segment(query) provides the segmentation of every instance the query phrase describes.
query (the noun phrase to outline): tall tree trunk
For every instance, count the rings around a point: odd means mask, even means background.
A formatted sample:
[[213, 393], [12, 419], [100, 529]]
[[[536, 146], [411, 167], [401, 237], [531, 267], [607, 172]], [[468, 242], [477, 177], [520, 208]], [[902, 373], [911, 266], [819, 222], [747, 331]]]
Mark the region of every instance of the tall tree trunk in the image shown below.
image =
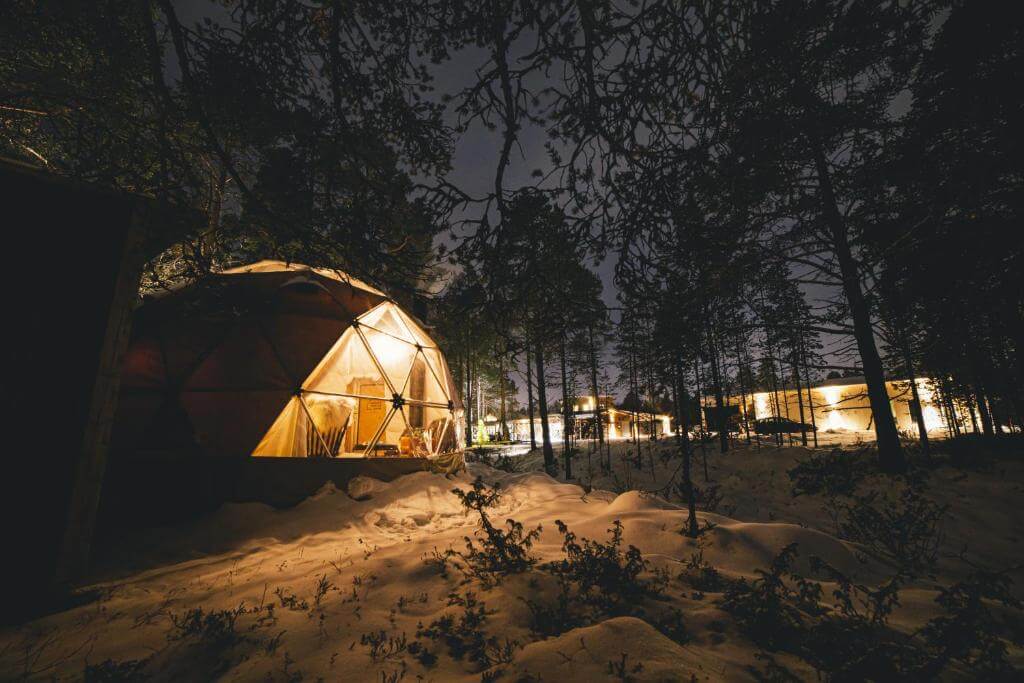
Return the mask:
[[975, 392], [975, 400], [978, 407], [978, 411], [981, 419], [981, 425], [983, 433], [986, 437], [992, 437], [995, 435], [994, 422], [985, 396], [983, 387], [977, 386]]
[[[700, 445], [703, 467], [705, 478], [705, 482], [709, 482], [709, 473], [707, 459], [707, 449], [704, 428], [702, 424], [702, 431]], [[695, 373], [696, 387], [698, 392], [698, 396], [702, 397], [701, 378], [701, 364], [699, 350], [695, 362]], [[704, 414], [702, 398], [698, 398], [698, 407], [702, 416]], [[684, 388], [684, 398], [685, 396], [685, 386]]]
[[794, 349], [793, 364], [792, 362], [793, 375], [795, 380], [798, 402], [799, 419], [801, 424], [801, 440], [802, 446], [806, 448], [808, 444], [807, 432], [804, 427], [805, 423], [805, 417], [802, 387], [799, 371], [799, 366], [798, 357]]
[[[721, 374], [718, 361], [717, 346], [712, 332], [709, 325], [706, 332], [712, 376], [712, 388], [714, 395], [717, 413], [716, 426], [719, 432], [720, 449], [723, 454], [729, 450], [727, 419], [725, 414], [724, 397]], [[707, 307], [705, 307], [705, 315], [707, 315]]]
[[567, 375], [565, 335], [563, 330], [560, 340], [560, 359], [563, 427], [563, 454], [565, 479], [569, 481], [572, 477], [571, 461], [573, 453], [572, 442], [572, 400], [569, 394]]
[[653, 456], [653, 442], [657, 440], [657, 426], [656, 422], [653, 369], [653, 362], [649, 351], [652, 346], [652, 342], [648, 341], [646, 348], [649, 352], [645, 354], [646, 362], [645, 364], [649, 414], [649, 437], [647, 450], [649, 466], [651, 473], [652, 481], [656, 480], [655, 466]]
[[913, 407], [912, 411], [916, 422], [923, 454], [927, 458], [930, 454], [930, 446], [923, 414], [924, 407], [921, 401], [916, 382], [916, 374], [910, 342], [906, 326], [907, 314], [902, 298], [898, 289], [892, 282], [891, 278], [883, 278], [883, 295], [891, 301], [891, 326], [895, 334], [900, 351], [902, 355], [911, 388]]
[[536, 450], [535, 418], [533, 388], [533, 370], [531, 366], [531, 354], [529, 350], [529, 346], [527, 346], [526, 355], [526, 373], [528, 401], [529, 432], [530, 434], [530, 450]]
[[591, 387], [594, 398], [594, 421], [599, 450], [603, 446], [604, 438], [604, 428], [601, 411], [602, 410], [599, 393], [598, 380], [597, 355], [592, 326], [588, 328], [589, 342], [591, 379]]
[[[774, 352], [770, 330], [767, 324], [765, 324], [765, 333], [766, 347], [768, 352], [769, 370], [769, 378], [771, 386], [773, 404], [773, 412], [775, 417], [781, 417], [782, 414], [778, 390], [778, 381], [779, 377], [776, 373]], [[782, 447], [782, 436], [781, 432], [777, 432], [774, 437], [778, 447]], [[779, 375], [781, 375], [781, 361], [779, 367]]]
[[985, 437], [991, 437], [995, 435], [994, 420], [986, 400], [987, 396], [986, 386], [982, 379], [982, 373], [981, 362], [978, 356], [978, 352], [973, 339], [968, 338], [965, 343], [973, 381], [974, 394], [981, 420], [981, 426]]
[[748, 447], [751, 441], [750, 429], [746, 398], [747, 392], [741, 346], [737, 336], [735, 345], [737, 365], [737, 378], [741, 396], [742, 415], [744, 424], [746, 440]]
[[699, 425], [701, 436], [702, 449], [703, 448], [704, 436], [710, 425], [705, 426], [705, 420], [706, 416], [704, 402], [704, 395], [701, 368], [701, 363], [698, 351], [694, 369], [695, 385], [697, 396]]
[[643, 460], [640, 454], [640, 389], [637, 378], [637, 373], [636, 354], [631, 349], [630, 354], [630, 390], [633, 394], [633, 422], [632, 426], [633, 436], [633, 441], [636, 445], [637, 453], [634, 463], [637, 469], [643, 468]]
[[677, 357], [674, 367], [673, 395], [676, 421], [676, 438], [683, 464], [683, 492], [686, 499], [689, 515], [686, 526], [686, 535], [695, 539], [699, 533], [696, 515], [695, 500], [695, 494], [692, 479], [692, 455], [689, 438], [686, 408], [688, 401], [681, 365]]
[[[960, 420], [961, 419], [955, 404], [955, 398], [953, 388], [950, 381], [945, 377], [940, 380], [941, 395], [945, 406], [950, 416], [948, 424], [951, 428], [951, 439], [961, 435]], [[970, 417], [973, 423], [974, 418], [972, 405], [968, 401], [966, 404], [970, 413]]]
[[906, 369], [910, 383], [913, 403], [916, 407], [914, 414], [918, 429], [920, 442], [922, 447], [922, 452], [926, 458], [930, 456], [930, 447], [928, 435], [923, 413], [924, 407], [921, 400], [917, 386], [917, 378], [913, 361], [909, 346], [905, 339], [901, 339], [902, 347]]
[[540, 415], [545, 469], [551, 476], [557, 475], [557, 469], [550, 437], [550, 428], [548, 422], [548, 416], [543, 349], [538, 341], [535, 350], [537, 380], [538, 402]]
[[839, 267], [843, 289], [849, 309], [855, 337], [867, 386], [870, 405], [873, 412], [879, 463], [883, 470], [894, 473], [903, 473], [906, 468], [905, 458], [900, 442], [885, 382], [884, 369], [875, 342], [870, 310], [861, 287], [859, 269], [851, 250], [846, 224], [839, 210], [824, 152], [819, 142], [815, 140], [812, 145], [825, 217], [831, 233], [832, 245]]
[[504, 356], [499, 354], [498, 363], [498, 380], [499, 402], [499, 420], [498, 439], [502, 441], [507, 441], [506, 424], [506, 403], [505, 392], [504, 369]]
[[476, 420], [479, 430], [478, 441], [484, 441], [485, 428], [484, 419], [486, 414], [483, 388], [482, 383], [482, 378], [479, 372], [475, 373], [476, 385], [477, 407]]
[[948, 438], [952, 439], [958, 434], [955, 430], [957, 419], [956, 414], [948, 397], [944, 382], [940, 382], [939, 391], [939, 397], [945, 418]]
[[[1005, 371], [988, 375], [997, 389], [999, 399], [996, 426], [999, 433], [1013, 433], [1015, 418], [1020, 414], [1019, 399], [1019, 391], [1013, 382], [1012, 364], [1009, 355], [1007, 345], [1007, 338], [1004, 334], [999, 341], [995, 342], [998, 346], [991, 359], [990, 366], [1005, 368]], [[1004, 426], [1009, 431], [1004, 432]]]
[[198, 237], [197, 247], [199, 254], [201, 268], [207, 273], [215, 266], [212, 260], [211, 249], [207, 246], [209, 242], [215, 242], [221, 225], [224, 193], [228, 179], [227, 169], [220, 163], [218, 172], [215, 177], [211, 168], [210, 195], [207, 205], [207, 229], [205, 234]]
[[466, 446], [471, 447], [473, 442], [472, 439], [472, 429], [473, 423], [472, 419], [473, 407], [472, 374], [472, 367], [471, 356], [467, 350], [466, 357], [466, 373], [465, 377], [466, 381], [465, 409], [466, 427]]
[[[779, 373], [782, 384], [782, 396], [785, 415], [787, 421], [791, 421], [789, 407], [789, 402], [787, 382], [787, 374], [784, 367], [784, 362], [780, 353], [779, 364]], [[788, 431], [787, 435], [790, 446], [794, 445], [794, 439], [792, 431]]]
[[818, 438], [814, 403], [809, 370], [809, 363], [807, 358], [806, 347], [801, 339], [800, 354], [804, 369], [804, 376], [807, 393], [807, 399], [811, 420], [814, 448], [818, 448]]
[[967, 406], [972, 428], [972, 433], [977, 434], [982, 433], [977, 420], [976, 403], [972, 394], [968, 391], [965, 402]]
[[[643, 368], [645, 376], [646, 391], [648, 399], [648, 425], [649, 431], [648, 454], [652, 471], [652, 478], [654, 475], [654, 468], [651, 454], [653, 446], [652, 441], [656, 441], [657, 437], [656, 430], [656, 405], [654, 387], [654, 363], [652, 359], [651, 350], [654, 346], [650, 336], [645, 338], [643, 347], [644, 351], [644, 359]], [[645, 329], [649, 334], [649, 327]]]

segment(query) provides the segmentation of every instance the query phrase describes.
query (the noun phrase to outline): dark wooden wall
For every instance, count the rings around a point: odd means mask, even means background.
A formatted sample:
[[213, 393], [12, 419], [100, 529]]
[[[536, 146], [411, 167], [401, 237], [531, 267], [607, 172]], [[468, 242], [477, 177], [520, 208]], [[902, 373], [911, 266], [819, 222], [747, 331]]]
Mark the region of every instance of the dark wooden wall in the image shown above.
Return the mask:
[[86, 451], [95, 454], [105, 443], [104, 430], [110, 419], [110, 390], [116, 391], [117, 338], [130, 315], [141, 264], [137, 217], [144, 200], [57, 180], [37, 171], [0, 161], [0, 217], [4, 246], [0, 266], [3, 319], [0, 335], [0, 393], [4, 467], [0, 492], [3, 508], [6, 566], [17, 601], [42, 600], [52, 586], [66, 531], [76, 472]]

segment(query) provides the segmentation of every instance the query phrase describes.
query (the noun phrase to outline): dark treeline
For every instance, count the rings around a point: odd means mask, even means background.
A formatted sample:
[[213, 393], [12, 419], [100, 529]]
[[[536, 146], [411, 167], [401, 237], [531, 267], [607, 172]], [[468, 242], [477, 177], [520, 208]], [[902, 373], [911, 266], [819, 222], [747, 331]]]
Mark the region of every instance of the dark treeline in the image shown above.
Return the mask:
[[[1020, 135], [1012, 123], [1021, 113], [1021, 95], [1012, 82], [1021, 65], [1021, 20], [1007, 9], [976, 4], [803, 2], [767, 3], [694, 2], [627, 5], [575, 3], [509, 8], [505, 25], [536, 37], [528, 58], [516, 58], [506, 42], [481, 38], [493, 57], [479, 87], [520, 92], [555, 63], [564, 75], [537, 96], [508, 107], [494, 101], [512, 143], [525, 123], [541, 119], [550, 138], [551, 172], [569, 224], [592, 238], [595, 250], [615, 250], [627, 349], [619, 366], [634, 391], [653, 381], [651, 394], [700, 395], [717, 404], [756, 388], [770, 391], [778, 410], [791, 410], [779, 391], [796, 389], [803, 414], [805, 389], [829, 366], [864, 375], [882, 468], [902, 472], [906, 462], [885, 386], [885, 377], [932, 377], [954, 432], [961, 429], [953, 404], [981, 417], [976, 430], [994, 435], [1020, 424], [1021, 322]], [[510, 223], [501, 211], [477, 233], [495, 241]], [[705, 425], [720, 434], [722, 450], [729, 448], [724, 429]]]
[[[441, 300], [440, 326], [443, 338], [450, 341], [448, 351], [463, 382], [487, 367], [521, 367], [527, 388], [527, 415], [540, 420], [541, 434], [533, 434], [531, 440], [543, 446], [546, 468], [554, 473], [556, 466], [547, 417], [556, 397], [548, 393], [550, 383], [556, 391], [563, 424], [570, 424], [574, 397], [592, 392], [588, 385], [577, 383], [583, 375], [596, 384], [601, 351], [607, 332], [607, 313], [601, 300], [601, 282], [584, 264], [586, 241], [573, 231], [563, 213], [542, 193], [525, 189], [512, 196], [505, 209], [505, 223], [487, 239], [474, 240], [472, 251], [461, 251], [461, 271]], [[571, 449], [563, 449], [565, 473], [571, 477]], [[471, 405], [467, 413], [467, 428], [481, 418]], [[489, 353], [497, 345], [501, 353]]]
[[[546, 419], [554, 407], [570, 425], [573, 397], [621, 390], [636, 406], [674, 413], [687, 487], [691, 487], [689, 429], [718, 432], [722, 451], [730, 447], [725, 431], [692, 406], [699, 399], [719, 407], [732, 397], [767, 391], [777, 414], [792, 409], [779, 392], [797, 390], [797, 421], [813, 420], [808, 387], [828, 368], [864, 374], [882, 468], [900, 473], [906, 462], [884, 378], [930, 377], [952, 430], [998, 435], [1022, 425], [1024, 282], [1022, 207], [1022, 22], [1012, 3], [697, 0], [630, 2], [263, 2], [235, 0], [212, 5], [203, 22], [185, 21], [168, 0], [45, 3], [17, 0], [0, 9], [0, 108], [4, 154], [45, 164], [55, 172], [114, 185], [198, 209], [205, 218], [190, 240], [153, 266], [153, 280], [201, 273], [258, 254], [338, 266], [400, 291], [422, 291], [438, 278], [439, 256], [452, 264], [437, 318], [467, 406], [467, 429], [480, 419], [482, 386], [505, 417], [524, 384], [548, 470], [557, 468]], [[474, 197], [448, 181], [454, 141], [477, 125], [497, 136], [492, 189]], [[529, 187], [509, 187], [508, 172], [526, 135], [543, 137], [549, 157]], [[432, 90], [436, 67], [467, 57], [479, 62], [469, 82], [445, 98]], [[609, 312], [591, 264], [613, 257], [620, 304]], [[613, 323], [620, 381], [613, 387], [603, 364]], [[436, 238], [453, 226], [462, 230], [441, 249]], [[568, 443], [561, 467], [571, 477], [573, 449]]]

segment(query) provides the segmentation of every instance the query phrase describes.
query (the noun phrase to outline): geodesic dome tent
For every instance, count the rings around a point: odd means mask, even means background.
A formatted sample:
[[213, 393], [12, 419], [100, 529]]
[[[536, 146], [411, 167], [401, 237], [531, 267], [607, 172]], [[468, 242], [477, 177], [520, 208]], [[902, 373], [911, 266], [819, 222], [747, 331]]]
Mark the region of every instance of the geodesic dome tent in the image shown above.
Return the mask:
[[169, 292], [145, 303], [138, 310], [122, 373], [119, 406], [112, 437], [114, 450], [136, 454], [197, 449], [207, 454], [288, 457], [429, 457], [456, 450], [461, 442], [461, 403], [444, 356], [423, 328], [380, 290], [340, 272], [273, 261], [266, 261], [216, 274], [206, 282]]

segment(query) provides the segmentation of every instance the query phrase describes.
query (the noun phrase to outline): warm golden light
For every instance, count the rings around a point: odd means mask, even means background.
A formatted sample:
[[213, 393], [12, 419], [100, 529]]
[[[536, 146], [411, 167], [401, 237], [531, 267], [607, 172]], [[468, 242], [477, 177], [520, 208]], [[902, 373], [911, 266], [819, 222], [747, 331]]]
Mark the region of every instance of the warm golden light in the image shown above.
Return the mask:
[[400, 361], [409, 357], [414, 350], [413, 347], [385, 334], [375, 334], [373, 339], [370, 344], [373, 354], [381, 364], [386, 367], [390, 367], [395, 365]]
[[826, 431], [842, 431], [855, 429], [855, 426], [851, 424], [843, 414], [841, 410], [838, 406], [841, 400], [842, 392], [841, 387], [823, 387], [816, 390], [823, 396], [825, 402], [827, 415], [825, 422], [822, 426]]
[[839, 403], [841, 395], [841, 389], [838, 387], [824, 387], [817, 390], [824, 396], [826, 404], [830, 407], [834, 406]]
[[922, 415], [926, 431], [933, 431], [941, 430], [945, 428], [945, 422], [934, 403], [934, 392], [925, 379], [918, 379], [916, 382]]
[[773, 411], [771, 410], [769, 398], [767, 392], [762, 392], [754, 395], [755, 407], [754, 419], [759, 419], [771, 416]]
[[842, 431], [854, 428], [849, 424], [845, 418], [837, 408], [833, 408], [829, 413], [824, 428], [827, 430]]

